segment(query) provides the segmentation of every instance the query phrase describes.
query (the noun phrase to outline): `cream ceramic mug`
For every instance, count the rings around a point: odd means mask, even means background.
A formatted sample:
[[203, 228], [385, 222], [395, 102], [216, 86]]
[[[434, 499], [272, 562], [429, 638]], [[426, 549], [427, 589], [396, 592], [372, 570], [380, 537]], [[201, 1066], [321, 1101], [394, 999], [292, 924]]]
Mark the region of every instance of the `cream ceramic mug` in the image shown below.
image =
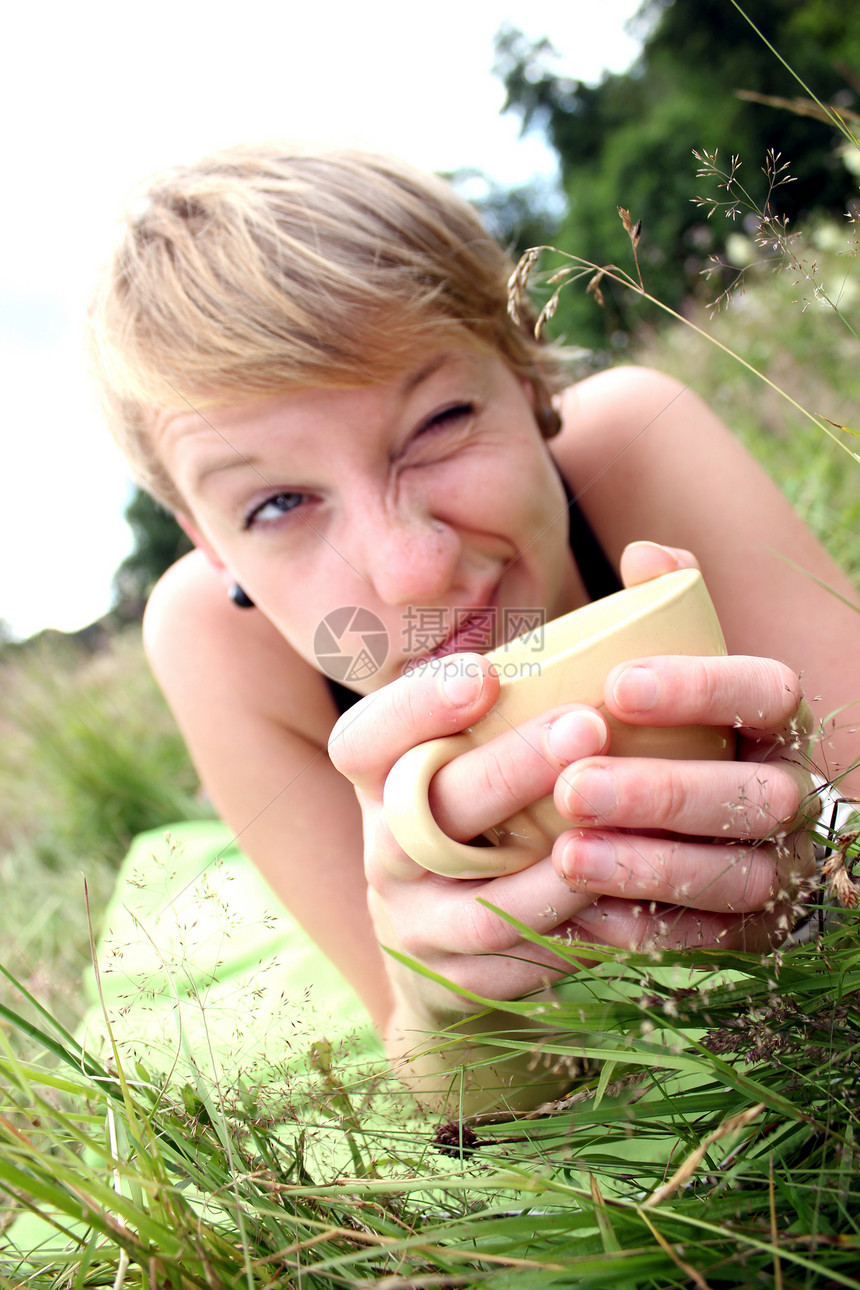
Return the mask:
[[481, 878], [516, 872], [549, 854], [555, 837], [572, 826], [557, 811], [550, 795], [484, 833], [482, 844], [455, 842], [437, 824], [429, 807], [428, 792], [433, 775], [454, 757], [553, 707], [574, 702], [595, 707], [607, 720], [611, 733], [610, 754], [696, 760], [733, 758], [736, 738], [732, 729], [695, 726], [663, 728], [626, 725], [609, 716], [603, 705], [604, 680], [614, 666], [631, 659], [660, 655], [725, 656], [726, 646], [715, 610], [699, 571], [685, 568], [593, 602], [487, 654], [500, 677], [500, 695], [494, 707], [472, 727], [459, 734], [421, 743], [402, 756], [389, 772], [384, 789], [384, 810], [391, 832], [404, 851], [426, 869], [441, 875], [463, 878]]

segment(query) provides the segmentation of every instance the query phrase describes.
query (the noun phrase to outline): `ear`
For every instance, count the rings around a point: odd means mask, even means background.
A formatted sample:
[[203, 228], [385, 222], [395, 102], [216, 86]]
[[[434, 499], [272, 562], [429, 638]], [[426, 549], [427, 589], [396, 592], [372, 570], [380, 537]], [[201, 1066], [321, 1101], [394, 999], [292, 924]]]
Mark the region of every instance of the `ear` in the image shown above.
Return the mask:
[[545, 441], [554, 437], [560, 432], [562, 425], [561, 417], [548, 394], [540, 377], [530, 377], [520, 376], [520, 380], [527, 398], [532, 407], [541, 436]]
[[175, 519], [197, 549], [201, 551], [212, 565], [219, 573], [228, 577], [232, 583], [232, 580], [224, 563], [207, 540], [194, 525], [188, 517], [180, 513], [175, 513]]
[[533, 379], [519, 372], [518, 379], [525, 395], [533, 410], [537, 402], [537, 398]]

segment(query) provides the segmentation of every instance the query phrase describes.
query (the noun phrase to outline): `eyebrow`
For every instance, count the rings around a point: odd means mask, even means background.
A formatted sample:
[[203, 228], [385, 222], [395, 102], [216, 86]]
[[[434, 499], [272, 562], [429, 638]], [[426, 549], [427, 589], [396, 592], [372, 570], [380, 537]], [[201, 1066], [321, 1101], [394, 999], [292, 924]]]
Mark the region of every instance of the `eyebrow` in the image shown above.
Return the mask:
[[[195, 488], [199, 487], [204, 480], [213, 475], [242, 467], [251, 468], [265, 483], [270, 483], [259, 468], [258, 460], [251, 456], [246, 456], [231, 444], [228, 438], [204, 416], [207, 424], [231, 450], [233, 455], [229, 458], [207, 464], [195, 473], [192, 483]], [[410, 373], [403, 381], [401, 386], [403, 394], [407, 396], [414, 392], [420, 385], [430, 379], [455, 357], [449, 351], [444, 351], [433, 356], [415, 372]]]
[[258, 465], [257, 459], [242, 454], [226, 441], [234, 454], [231, 458], [212, 462], [203, 466], [193, 477], [193, 483], [196, 488], [207, 478], [217, 474], [242, 467], [252, 469], [264, 482], [268, 483]]
[[405, 394], [412, 393], [420, 384], [429, 379], [452, 359], [453, 355], [446, 350], [429, 359], [417, 372], [412, 373], [404, 380], [402, 388]]

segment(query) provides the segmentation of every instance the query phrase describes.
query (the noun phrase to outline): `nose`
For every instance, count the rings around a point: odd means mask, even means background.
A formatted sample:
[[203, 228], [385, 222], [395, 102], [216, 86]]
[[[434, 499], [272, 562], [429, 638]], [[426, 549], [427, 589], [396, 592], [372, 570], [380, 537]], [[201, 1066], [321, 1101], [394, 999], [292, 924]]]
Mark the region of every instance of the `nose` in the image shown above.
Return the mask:
[[393, 511], [384, 504], [365, 510], [360, 522], [350, 527], [352, 535], [346, 553], [359, 572], [370, 582], [381, 602], [390, 606], [434, 604], [444, 597], [455, 577], [460, 554], [460, 540], [455, 529], [419, 506], [399, 505]]

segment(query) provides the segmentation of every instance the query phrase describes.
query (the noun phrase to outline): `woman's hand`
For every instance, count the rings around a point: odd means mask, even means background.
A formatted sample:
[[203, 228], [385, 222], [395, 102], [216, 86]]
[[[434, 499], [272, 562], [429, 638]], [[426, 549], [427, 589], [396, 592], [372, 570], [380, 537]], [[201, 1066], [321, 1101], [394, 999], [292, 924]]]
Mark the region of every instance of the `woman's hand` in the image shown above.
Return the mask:
[[[817, 811], [804, 751], [810, 727], [797, 676], [777, 661], [752, 658], [662, 658], [624, 664], [609, 675], [604, 696], [608, 711], [628, 724], [735, 726], [739, 736], [738, 761], [680, 762], [607, 756], [607, 726], [598, 712], [577, 704], [554, 710], [460, 757], [437, 772], [431, 788], [431, 805], [439, 825], [454, 839], [467, 840], [552, 791], [561, 814], [575, 826], [558, 838], [552, 854], [521, 873], [485, 880], [453, 880], [429, 873], [406, 855], [390, 834], [383, 808], [383, 786], [394, 761], [418, 742], [463, 730], [486, 714], [498, 695], [498, 680], [481, 656], [458, 655], [437, 671], [416, 672], [369, 696], [342, 718], [329, 741], [332, 761], [353, 783], [363, 813], [369, 905], [380, 942], [418, 961], [466, 990], [495, 999], [514, 998], [549, 983], [560, 963], [552, 954], [523, 941], [509, 924], [478, 901], [485, 901], [544, 934], [634, 948], [645, 946], [719, 946], [765, 950], [785, 936], [799, 886], [811, 871], [812, 848], [805, 821]], [[398, 997], [436, 1023], [470, 1010], [467, 1002], [392, 962], [391, 977]], [[696, 562], [690, 554], [639, 542], [626, 550], [621, 570], [629, 584]]]
[[[462, 991], [497, 1000], [514, 999], [549, 986], [570, 964], [525, 940], [490, 905], [547, 936], [631, 948], [698, 946], [765, 951], [784, 937], [799, 885], [813, 867], [805, 816], [815, 814], [814, 794], [803, 756], [809, 726], [796, 675], [777, 661], [752, 658], [661, 658], [623, 664], [608, 676], [604, 698], [611, 715], [632, 724], [735, 726], [740, 748], [738, 761], [680, 762], [608, 756], [608, 727], [600, 713], [578, 704], [559, 708], [458, 757], [436, 773], [430, 790], [434, 816], [448, 835], [464, 842], [550, 792], [571, 825], [547, 856], [524, 871], [485, 880], [464, 880], [433, 875], [406, 855], [389, 830], [383, 806], [383, 787], [393, 764], [416, 743], [461, 731], [479, 720], [498, 698], [498, 680], [486, 658], [457, 654], [438, 669], [415, 672], [368, 696], [340, 719], [328, 747], [334, 766], [352, 782], [362, 811], [368, 902], [378, 941], [451, 982], [453, 990], [390, 958], [389, 974], [395, 1000], [388, 1041], [395, 1055], [409, 1054], [410, 1078], [438, 1099], [439, 1077], [449, 1069], [444, 1052], [431, 1045], [429, 1065], [411, 1055], [422, 1039], [466, 1018], [472, 1047], [480, 1044], [480, 1030], [497, 1028], [499, 1019], [467, 1021], [478, 1009]], [[638, 544], [629, 581], [693, 561], [687, 554]], [[522, 1062], [492, 1066], [506, 1090], [525, 1082], [536, 1101], [541, 1076]]]
[[[558, 879], [549, 855], [522, 873], [484, 880], [449, 879], [432, 874], [410, 859], [391, 836], [383, 809], [383, 788], [390, 769], [403, 753], [421, 741], [461, 731], [485, 714], [498, 697], [498, 680], [486, 659], [477, 655], [456, 655], [437, 670], [416, 672], [369, 696], [343, 716], [332, 732], [328, 750], [334, 764], [354, 785], [363, 815], [369, 903], [380, 944], [405, 954], [467, 990], [495, 999], [512, 999], [543, 987], [555, 977], [561, 965], [554, 956], [523, 941], [513, 927], [477, 901], [484, 900], [545, 934], [568, 930], [572, 919], [596, 899], [593, 893], [576, 891]], [[432, 805], [440, 825], [453, 837], [466, 841], [525, 804], [552, 793], [561, 771], [582, 759], [600, 753], [608, 743], [607, 723], [592, 709], [571, 705], [545, 714], [442, 768], [432, 782]], [[397, 998], [413, 1014], [436, 1026], [475, 1009], [464, 999], [392, 961], [390, 971]]]
[[738, 761], [691, 762], [592, 757], [560, 776], [554, 797], [561, 814], [580, 827], [560, 836], [552, 853], [559, 875], [575, 890], [604, 897], [576, 920], [584, 935], [621, 947], [647, 945], [716, 945], [753, 950], [769, 949], [787, 934], [803, 880], [812, 875], [812, 846], [806, 825], [818, 812], [805, 752], [810, 724], [796, 675], [777, 661], [736, 657], [711, 659], [670, 657], [633, 662], [614, 669], [607, 681], [605, 701], [612, 714], [625, 722], [668, 726], [691, 723], [736, 726], [739, 737]]
[[[523, 871], [482, 881], [447, 878], [427, 871], [407, 856], [390, 833], [383, 807], [383, 788], [392, 765], [417, 742], [461, 731], [484, 715], [497, 699], [499, 682], [486, 659], [476, 655], [456, 655], [437, 672], [427, 670], [401, 678], [360, 702], [336, 724], [328, 748], [334, 765], [352, 781], [362, 811], [368, 903], [379, 944], [402, 954], [452, 983], [453, 990], [389, 956], [389, 977], [395, 1004], [386, 1032], [387, 1045], [400, 1073], [420, 1097], [445, 1114], [474, 1114], [503, 1105], [521, 1111], [561, 1095], [570, 1080], [551, 1058], [538, 1059], [544, 1030], [504, 1012], [488, 1012], [457, 989], [495, 1000], [515, 999], [544, 989], [570, 967], [555, 955], [524, 940], [512, 925], [479, 901], [484, 901], [545, 934], [572, 937], [573, 919], [595, 901], [593, 893], [576, 890], [559, 880], [549, 855]], [[603, 750], [608, 740], [607, 724], [593, 709], [570, 705], [530, 722], [442, 768], [434, 779], [432, 800], [442, 826], [464, 841], [526, 804], [550, 794], [563, 768]], [[488, 1035], [513, 1030], [523, 1046], [509, 1050], [487, 1043]]]
[[[611, 715], [630, 724], [673, 726], [694, 723], [735, 726], [739, 737], [737, 761], [692, 763], [624, 758], [593, 758], [561, 774], [555, 790], [556, 805], [565, 817], [581, 827], [560, 836], [552, 857], [561, 878], [572, 888], [601, 898], [576, 918], [581, 936], [621, 947], [706, 945], [764, 951], [783, 940], [801, 907], [797, 904], [813, 867], [809, 824], [818, 816], [807, 751], [812, 725], [797, 675], [778, 661], [758, 658], [669, 658], [632, 661], [614, 669], [607, 679], [604, 698]], [[696, 565], [691, 554], [639, 542], [626, 550], [621, 568], [628, 585], [676, 568]]]

